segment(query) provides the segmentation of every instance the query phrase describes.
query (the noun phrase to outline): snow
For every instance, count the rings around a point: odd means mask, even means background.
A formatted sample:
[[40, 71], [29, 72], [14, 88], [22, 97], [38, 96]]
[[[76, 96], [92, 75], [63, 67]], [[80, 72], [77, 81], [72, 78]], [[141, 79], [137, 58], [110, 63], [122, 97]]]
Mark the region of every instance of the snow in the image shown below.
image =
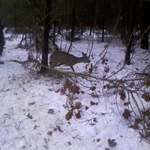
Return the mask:
[[[145, 140], [140, 137], [138, 129], [137, 131], [129, 127], [129, 122], [121, 116], [121, 111], [123, 106], [118, 97], [109, 90], [110, 94], [102, 87], [107, 83], [95, 79], [87, 80], [80, 77], [74, 78], [70, 78], [64, 75], [48, 74], [50, 75], [39, 75], [34, 69], [25, 68], [20, 64], [9, 60], [27, 60], [28, 52], [19, 48], [15, 49], [20, 39], [15, 39], [14, 41], [6, 41], [4, 53], [0, 60], [5, 62], [0, 67], [0, 144], [0, 150], [7, 150], [56, 150], [103, 150], [107, 149], [120, 150], [132, 150], [136, 149], [141, 150], [146, 150], [150, 149], [150, 145]], [[108, 42], [101, 43], [96, 41], [91, 46], [87, 40], [83, 40], [73, 43], [76, 49], [72, 49], [71, 53], [77, 56], [81, 56], [80, 52], [88, 50], [93, 46], [92, 53], [90, 59], [93, 66], [96, 65], [92, 75], [103, 77], [103, 75], [110, 76], [117, 71], [122, 68], [123, 64], [125, 47], [121, 43], [119, 40], [115, 39], [108, 47], [107, 52], [104, 56], [108, 61], [102, 65], [101, 61], [97, 63], [103, 55], [99, 56]], [[147, 52], [138, 49], [132, 61], [132, 65], [126, 66], [118, 73], [114, 74], [113, 78], [121, 78], [133, 71], [142, 69], [146, 63], [144, 60], [148, 57]], [[81, 92], [73, 94], [67, 90], [66, 90], [64, 95], [60, 90], [63, 88], [67, 78], [72, 82], [77, 80], [79, 82], [75, 82], [79, 87]], [[67, 121], [65, 117], [71, 108], [69, 104], [70, 101], [74, 104], [77, 102], [81, 102], [82, 106], [79, 110], [81, 115], [78, 120], [74, 114], [79, 111], [75, 108], [73, 117]], [[83, 73], [88, 71], [85, 69], [86, 64], [81, 63], [75, 65], [75, 71]], [[114, 140], [118, 145], [111, 147], [108, 143], [108, 139]], [[56, 69], [71, 71], [69, 67], [61, 66]], [[109, 72], [106, 74], [103, 67], [109, 67]], [[62, 45], [64, 49], [68, 45], [64, 42]], [[94, 86], [97, 88], [93, 91], [89, 88]], [[69, 101], [69, 93], [73, 98]], [[91, 102], [95, 103], [92, 106]], [[116, 105], [117, 102], [118, 108]]]

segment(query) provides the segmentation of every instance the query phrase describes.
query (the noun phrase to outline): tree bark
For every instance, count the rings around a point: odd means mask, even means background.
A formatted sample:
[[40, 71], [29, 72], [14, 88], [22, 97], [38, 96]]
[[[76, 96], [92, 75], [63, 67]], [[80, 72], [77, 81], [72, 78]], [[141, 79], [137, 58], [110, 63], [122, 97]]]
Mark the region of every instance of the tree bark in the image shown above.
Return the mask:
[[148, 49], [148, 42], [149, 32], [150, 30], [148, 28], [150, 25], [150, 16], [149, 18], [150, 10], [150, 1], [146, 1], [144, 0], [143, 3], [143, 10], [142, 8], [143, 14], [141, 18], [141, 48], [144, 49]]
[[[48, 43], [49, 39], [49, 35], [50, 23], [50, 18], [51, 4], [51, 0], [46, 0], [46, 15], [45, 20], [44, 31], [43, 35], [44, 34], [43, 46], [42, 51], [42, 64], [46, 66], [48, 66], [48, 53], [49, 45], [48, 47], [49, 43], [48, 45], [49, 41]], [[42, 66], [40, 72], [42, 73], [46, 71], [47, 69]]]
[[4, 48], [5, 43], [4, 36], [3, 32], [4, 26], [1, 25], [1, 18], [0, 20], [0, 57], [2, 55]]
[[149, 33], [149, 29], [146, 29], [149, 27], [147, 26], [143, 27], [141, 27], [141, 37], [142, 35], [141, 42], [141, 46], [139, 46], [143, 49], [148, 49], [149, 46], [148, 41]]
[[105, 17], [103, 17], [102, 20], [102, 42], [104, 42], [104, 38], [105, 30]]
[[[128, 9], [129, 12], [128, 13], [129, 17], [128, 15], [128, 24], [127, 28], [128, 32], [128, 39], [127, 52], [125, 56], [125, 64], [130, 65], [130, 58], [131, 50], [133, 42], [133, 34], [136, 23], [137, 11], [138, 2], [139, 1], [135, 0], [133, 1], [133, 5], [132, 10], [130, 10], [131, 8]], [[130, 0], [128, 1], [131, 2]], [[130, 7], [129, 5], [128, 7]]]
[[72, 13], [72, 23], [71, 36], [71, 41], [74, 41], [75, 31], [75, 1], [73, 0]]

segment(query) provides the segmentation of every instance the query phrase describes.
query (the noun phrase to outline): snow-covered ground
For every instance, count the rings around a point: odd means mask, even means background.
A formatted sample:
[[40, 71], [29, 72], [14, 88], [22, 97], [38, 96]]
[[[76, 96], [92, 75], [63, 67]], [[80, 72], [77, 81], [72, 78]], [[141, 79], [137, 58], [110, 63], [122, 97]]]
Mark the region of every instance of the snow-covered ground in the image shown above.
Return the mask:
[[[20, 64], [9, 60], [27, 60], [28, 52], [19, 48], [15, 49], [19, 41], [17, 39], [12, 41], [6, 41], [4, 53], [0, 60], [5, 62], [0, 67], [0, 149], [3, 150], [79, 150], [150, 150], [150, 145], [141, 138], [138, 130], [135, 130], [129, 127], [129, 122], [123, 118], [120, 111], [125, 110], [121, 100], [114, 94], [105, 94], [106, 90], [103, 86], [107, 83], [96, 79], [76, 77], [78, 79], [68, 77], [65, 75], [50, 74], [44, 75], [37, 74], [36, 70], [25, 68]], [[90, 56], [91, 63], [88, 65], [89, 69], [92, 63], [95, 67], [91, 75], [100, 77], [109, 76], [118, 70], [122, 67], [125, 53], [125, 47], [117, 40], [115, 40], [109, 45], [103, 64], [101, 58], [105, 54], [101, 52], [106, 48], [107, 42], [102, 43], [95, 41], [92, 49], [91, 58]], [[139, 70], [145, 67], [145, 62], [149, 57], [145, 51], [139, 49], [134, 56], [132, 61], [132, 65], [126, 67], [121, 71], [113, 76], [112, 78], [120, 78], [135, 70]], [[72, 44], [76, 49], [72, 49], [71, 53], [77, 56], [81, 56], [81, 52], [87, 52], [90, 48], [89, 42], [86, 40], [82, 40]], [[82, 73], [87, 72], [86, 68], [86, 64], [81, 63], [74, 66], [75, 70]], [[74, 92], [69, 91], [69, 83], [76, 86], [78, 90]], [[57, 68], [64, 71], [71, 71], [70, 67], [61, 66]], [[67, 47], [66, 42], [62, 43], [62, 47]], [[71, 104], [75, 106], [72, 107], [73, 112], [71, 112]], [[107, 68], [109, 67], [108, 72], [103, 70]], [[65, 90], [63, 86], [68, 86]]]

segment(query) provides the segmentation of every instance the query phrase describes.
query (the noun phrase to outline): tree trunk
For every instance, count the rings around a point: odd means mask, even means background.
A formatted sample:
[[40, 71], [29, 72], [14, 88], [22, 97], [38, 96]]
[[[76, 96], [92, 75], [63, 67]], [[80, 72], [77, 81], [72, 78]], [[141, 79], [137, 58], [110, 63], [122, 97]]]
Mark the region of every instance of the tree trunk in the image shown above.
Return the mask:
[[104, 42], [104, 37], [105, 25], [105, 18], [103, 16], [102, 21], [102, 42]]
[[130, 57], [131, 51], [133, 40], [133, 33], [131, 36], [131, 40], [130, 38], [128, 45], [127, 46], [127, 51], [125, 57], [125, 64], [130, 65]]
[[[46, 0], [46, 15], [45, 19], [44, 32], [43, 49], [42, 47], [42, 65], [48, 66], [48, 45], [49, 41], [48, 43], [49, 39], [49, 35], [50, 23], [50, 13], [51, 9], [50, 11], [51, 7], [51, 0]], [[46, 71], [47, 69], [43, 67], [42, 66], [40, 72], [42, 73]]]
[[92, 31], [94, 27], [95, 21], [95, 17], [96, 13], [95, 15], [96, 5], [96, 0], [93, 0], [91, 11], [90, 18], [90, 37], [92, 35]]
[[57, 25], [56, 27], [56, 22], [55, 20], [53, 25], [54, 27], [53, 31], [53, 35], [52, 42], [55, 43], [56, 39], [56, 29]]
[[72, 13], [72, 23], [71, 36], [71, 41], [75, 40], [74, 39], [75, 31], [75, 1], [73, 0]]
[[[133, 5], [132, 10], [130, 10], [131, 8], [128, 9], [129, 12], [127, 13], [129, 14], [128, 19], [128, 24], [127, 28], [128, 32], [128, 39], [127, 52], [125, 56], [125, 64], [130, 65], [130, 55], [133, 42], [133, 34], [136, 23], [137, 11], [137, 6], [138, 2], [139, 1], [135, 0], [133, 1]], [[132, 2], [129, 0], [130, 4]], [[130, 7], [129, 5], [128, 7]]]
[[0, 57], [2, 55], [4, 48], [5, 43], [4, 36], [3, 32], [4, 26], [1, 25], [1, 18], [0, 20]]
[[141, 37], [142, 35], [141, 42], [141, 48], [144, 49], [148, 49], [149, 46], [148, 45], [149, 29], [146, 29], [149, 27], [145, 26], [145, 27], [141, 27]]
[[144, 0], [143, 3], [143, 9], [142, 7], [143, 14], [141, 18], [141, 48], [144, 49], [148, 49], [148, 39], [150, 29], [149, 31], [148, 27], [150, 26], [150, 16], [149, 18], [150, 10], [150, 1], [146, 1]]

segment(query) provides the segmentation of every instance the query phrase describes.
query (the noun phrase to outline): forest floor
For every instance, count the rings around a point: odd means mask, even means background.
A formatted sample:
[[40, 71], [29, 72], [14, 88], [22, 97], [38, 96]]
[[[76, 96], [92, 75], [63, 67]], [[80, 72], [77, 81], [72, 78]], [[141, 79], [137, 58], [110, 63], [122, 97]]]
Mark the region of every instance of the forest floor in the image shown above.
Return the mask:
[[[137, 71], [141, 72], [150, 61], [149, 53], [148, 52], [137, 47], [132, 57], [131, 64], [123, 67], [123, 63], [125, 55], [125, 46], [118, 39], [114, 39], [108, 46], [108, 42], [100, 42], [94, 41], [93, 44], [89, 44], [89, 40], [85, 39], [73, 43], [73, 47], [70, 53], [74, 54], [76, 56], [81, 56], [81, 52], [88, 52], [92, 49], [90, 57], [91, 62], [88, 64], [81, 63], [74, 66], [75, 72], [89, 73], [89, 68], [91, 77], [68, 76], [63, 74], [51, 73], [44, 75], [38, 74], [35, 69], [24, 67], [20, 64], [10, 60], [16, 60], [23, 61], [27, 60], [28, 55], [28, 51], [16, 47], [20, 39], [17, 38], [11, 41], [6, 39], [6, 43], [3, 55], [0, 59], [0, 61], [4, 61], [4, 64], [0, 64], [0, 150], [150, 150], [150, 145], [140, 135], [138, 130], [131, 128], [133, 118], [132, 115], [126, 120], [122, 115], [125, 108], [129, 109], [130, 106], [125, 106], [123, 102], [128, 102], [128, 97], [120, 98], [119, 94], [112, 88], [108, 89], [110, 82], [99, 80], [108, 77], [111, 79], [121, 79]], [[72, 71], [68, 66], [60, 66], [56, 69], [63, 71]], [[69, 43], [65, 41], [61, 43], [62, 50], [67, 50]], [[137, 112], [136, 108], [132, 108]], [[149, 108], [149, 103], [146, 104]]]

